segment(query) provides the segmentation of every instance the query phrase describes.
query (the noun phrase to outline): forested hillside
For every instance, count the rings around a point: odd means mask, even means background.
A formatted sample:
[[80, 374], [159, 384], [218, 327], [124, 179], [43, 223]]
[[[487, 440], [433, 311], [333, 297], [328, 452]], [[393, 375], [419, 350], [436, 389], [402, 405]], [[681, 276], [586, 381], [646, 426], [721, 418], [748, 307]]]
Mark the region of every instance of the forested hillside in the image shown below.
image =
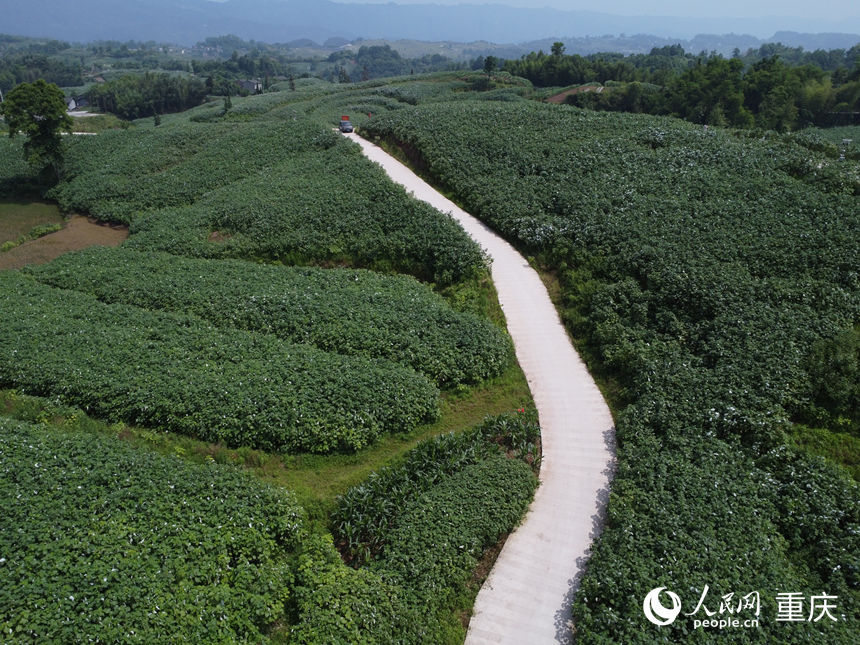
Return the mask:
[[729, 58], [713, 53], [686, 53], [680, 45], [653, 48], [650, 53], [625, 56], [609, 53], [586, 56], [565, 55], [563, 43], [556, 42], [549, 53], [533, 52], [517, 60], [505, 61], [504, 71], [528, 79], [538, 86], [568, 87], [556, 98], [572, 105], [593, 109], [678, 116], [696, 123], [785, 131], [811, 126], [860, 125], [860, 43], [848, 49], [806, 51], [802, 48], [770, 44], [742, 53], [738, 50]]

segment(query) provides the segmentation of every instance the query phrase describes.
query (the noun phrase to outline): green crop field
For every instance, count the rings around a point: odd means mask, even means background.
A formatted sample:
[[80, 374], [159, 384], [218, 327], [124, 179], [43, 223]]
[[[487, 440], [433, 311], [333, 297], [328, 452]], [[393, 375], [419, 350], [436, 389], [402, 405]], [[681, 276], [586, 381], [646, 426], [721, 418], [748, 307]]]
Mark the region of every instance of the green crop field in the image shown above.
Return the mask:
[[[538, 429], [534, 418], [489, 417], [529, 405], [528, 390], [513, 354], [481, 251], [450, 218], [408, 197], [321, 117], [334, 86], [301, 82], [298, 91], [235, 99], [229, 111], [212, 104], [178, 115], [65, 141], [66, 163], [62, 181], [48, 193], [62, 207], [131, 226], [131, 238], [119, 249], [95, 248], [61, 257], [45, 266], [0, 274], [0, 388], [0, 434], [0, 483], [11, 502], [25, 486], [33, 513], [44, 518], [21, 533], [14, 528], [30, 516], [7, 512], [0, 536], [7, 579], [0, 617], [3, 642], [100, 638], [152, 643], [182, 639], [199, 642], [381, 642], [397, 633], [410, 642], [457, 642], [464, 637], [460, 619], [477, 590], [472, 574], [483, 554], [517, 524], [534, 492]], [[334, 508], [346, 509], [337, 499], [377, 470], [394, 469], [417, 481], [435, 471], [416, 494], [405, 494], [362, 537], [387, 548], [348, 566], [340, 559], [351, 547], [332, 538]], [[37, 187], [15, 141], [2, 141], [0, 181], [6, 194]], [[212, 539], [234, 507], [229, 531]], [[389, 490], [375, 490], [363, 498], [383, 501]], [[219, 499], [219, 486], [232, 505], [215, 511]], [[42, 486], [64, 494], [41, 496]], [[142, 589], [141, 603], [127, 589]], [[469, 548], [453, 548], [452, 535]]]
[[[845, 432], [858, 436], [856, 323], [860, 318], [860, 237], [860, 168], [856, 162], [838, 160], [838, 150], [801, 135], [756, 137], [662, 118], [598, 113], [538, 103], [457, 101], [391, 111], [366, 123], [363, 132], [410, 153], [426, 174], [546, 268], [560, 285], [558, 307], [594, 367], [610, 380], [616, 412], [619, 461], [604, 527], [572, 609], [580, 642], [653, 642], [653, 634], [643, 619], [641, 601], [652, 587], [687, 590], [692, 609], [707, 584], [714, 596], [760, 590], [766, 618], [751, 641], [854, 643], [860, 614], [860, 494], [848, 470], [798, 448], [793, 422], [815, 423], [820, 433]], [[838, 595], [842, 620], [807, 623], [790, 630], [775, 621], [777, 593], [790, 589], [799, 593]], [[662, 630], [683, 642], [687, 625], [677, 623]], [[856, 456], [845, 456], [846, 467], [856, 462]]]
[[425, 376], [386, 361], [344, 356], [259, 333], [218, 329], [196, 318], [179, 314], [158, 314], [132, 306], [100, 304], [93, 296], [45, 286], [14, 273], [0, 273], [3, 333], [0, 345], [0, 384], [16, 386], [34, 394], [56, 397], [106, 418], [159, 427], [234, 446], [245, 445], [275, 451], [326, 453], [337, 450], [353, 451], [370, 444], [384, 432], [407, 431], [437, 415], [437, 390]]
[[186, 640], [196, 642], [259, 642], [282, 615], [292, 592], [291, 562], [306, 530], [303, 511], [286, 490], [264, 485], [235, 469], [216, 465], [198, 465], [136, 449], [120, 441], [89, 433], [68, 433], [0, 417], [0, 473], [0, 504], [3, 519], [0, 528], [0, 568], [4, 582], [0, 590], [0, 633], [5, 643], [82, 641], [162, 643]]
[[[127, 249], [96, 248], [66, 255], [45, 266], [29, 269], [39, 282], [56, 287], [91, 293], [104, 302], [129, 304], [149, 309], [191, 313], [223, 328], [236, 328], [271, 334], [288, 341], [313, 345], [330, 352], [387, 360], [414, 368], [443, 386], [476, 383], [499, 375], [511, 362], [512, 349], [508, 337], [492, 323], [473, 314], [455, 311], [440, 297], [409, 276], [386, 276], [363, 270], [274, 267], [233, 260], [190, 259], [159, 252], [144, 253]], [[141, 272], [149, 276], [145, 282], [140, 279]]]
[[265, 111], [260, 114], [201, 123], [175, 116], [158, 128], [107, 132], [95, 137], [77, 137], [70, 146], [65, 181], [50, 192], [64, 209], [90, 213], [104, 220], [131, 224], [130, 247], [143, 250], [159, 250], [187, 256], [255, 258], [292, 264], [342, 264], [409, 273], [439, 283], [452, 283], [474, 274], [484, 265], [478, 248], [453, 221], [429, 207], [407, 197], [405, 191], [392, 185], [378, 168], [363, 159], [358, 148], [318, 122], [297, 116], [275, 116]]
[[[484, 552], [517, 523], [534, 490], [539, 431], [528, 401], [479, 248], [447, 217], [412, 200], [332, 129], [343, 114], [521, 249], [543, 272], [564, 322], [611, 401], [616, 421], [618, 462], [603, 529], [570, 610], [581, 643], [712, 642], [717, 632], [690, 629], [687, 619], [658, 629], [644, 619], [641, 601], [658, 585], [677, 591], [690, 611], [707, 585], [711, 610], [725, 594], [761, 593], [761, 628], [735, 633], [735, 642], [854, 643], [860, 640], [860, 493], [857, 475], [860, 168], [852, 150], [840, 161], [840, 142], [854, 131], [808, 131], [786, 135], [707, 128], [662, 117], [593, 112], [531, 101], [529, 83], [505, 75], [436, 74], [340, 85], [309, 79], [224, 106], [221, 101], [119, 130], [67, 141], [65, 178], [48, 195], [62, 206], [130, 225], [131, 236], [120, 249], [91, 249], [16, 273], [0, 274], [0, 387], [0, 433], [0, 488], [66, 491], [32, 500], [32, 510], [68, 529], [68, 539], [55, 541], [50, 530], [8, 531], [29, 519], [0, 523], [0, 546], [15, 555], [31, 547], [45, 558], [18, 561], [0, 606], [2, 641], [97, 636], [93, 625], [115, 605], [130, 605], [105, 634], [140, 623], [141, 642], [167, 642], [172, 635], [219, 642], [461, 643], [476, 588], [472, 575]], [[219, 541], [191, 553], [148, 545], [161, 520], [204, 537], [222, 518], [195, 486], [236, 487], [238, 557]], [[132, 459], [150, 460], [126, 492], [153, 512], [151, 524], [130, 524], [121, 504], [115, 513], [72, 515], [74, 489], [122, 475]], [[171, 609], [157, 612], [130, 599], [125, 581], [109, 578], [97, 599], [78, 592], [87, 561], [94, 571], [133, 571]], [[779, 592], [837, 596], [838, 620], [775, 622]], [[1, 141], [0, 195], [34, 185], [16, 142]], [[38, 630], [27, 633], [17, 612], [23, 606], [42, 608]], [[188, 487], [157, 500], [158, 483], [186, 479]], [[209, 610], [222, 599], [240, 607], [225, 621]], [[70, 596], [89, 600], [69, 623]], [[246, 476], [218, 466], [212, 460], [242, 465]], [[89, 491], [80, 508], [105, 506]], [[205, 601], [184, 610], [191, 590]]]

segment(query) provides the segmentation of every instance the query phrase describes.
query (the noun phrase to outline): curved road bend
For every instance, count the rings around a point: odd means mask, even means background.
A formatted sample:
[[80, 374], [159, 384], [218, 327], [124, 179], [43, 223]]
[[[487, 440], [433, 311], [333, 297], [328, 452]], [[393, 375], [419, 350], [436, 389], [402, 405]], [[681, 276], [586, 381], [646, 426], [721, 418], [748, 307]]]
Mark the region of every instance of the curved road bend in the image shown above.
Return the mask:
[[492, 276], [514, 345], [517, 357], [527, 379], [539, 414], [543, 453], [539, 488], [522, 524], [511, 534], [477, 597], [465, 644], [506, 643], [513, 645], [546, 645], [571, 642], [570, 610], [574, 593], [588, 557], [591, 543], [599, 531], [614, 462], [614, 426], [608, 407], [573, 346], [538, 275], [512, 246], [435, 190], [405, 166], [373, 144], [352, 135], [368, 158], [380, 164], [393, 180], [402, 185], [417, 198], [454, 217], [492, 258]]

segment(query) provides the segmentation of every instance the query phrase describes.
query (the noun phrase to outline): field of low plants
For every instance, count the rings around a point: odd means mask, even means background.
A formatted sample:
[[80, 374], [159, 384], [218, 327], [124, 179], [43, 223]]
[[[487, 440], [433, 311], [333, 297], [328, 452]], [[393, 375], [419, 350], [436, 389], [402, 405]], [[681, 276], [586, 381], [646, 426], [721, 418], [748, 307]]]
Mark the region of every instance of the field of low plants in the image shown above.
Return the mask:
[[[0, 444], [0, 487], [10, 504], [25, 488], [30, 509], [17, 509], [0, 522], [0, 571], [15, 571], [0, 603], [0, 629], [4, 643], [100, 638], [133, 642], [459, 642], [479, 581], [472, 578], [483, 555], [518, 523], [535, 489], [539, 431], [535, 419], [525, 413], [488, 419], [477, 430], [464, 431], [486, 415], [521, 408], [529, 399], [480, 250], [450, 218], [412, 199], [361, 156], [358, 147], [333, 132], [336, 85], [299, 82], [297, 90], [215, 104], [87, 137], [67, 138], [63, 180], [48, 195], [63, 207], [131, 227], [131, 238], [119, 249], [95, 248], [0, 276]], [[0, 191], [36, 188], [16, 141], [0, 140]], [[363, 514], [364, 504], [377, 510], [350, 545], [328, 517]], [[371, 485], [336, 502], [334, 497], [381, 468], [383, 480], [401, 482], [396, 507], [385, 502], [392, 490]], [[411, 103], [379, 84], [368, 90], [391, 109]], [[268, 487], [222, 463], [242, 465]], [[218, 510], [220, 487], [232, 498]]]
[[95, 434], [65, 432], [0, 417], [0, 578], [0, 638], [4, 643], [93, 641], [137, 643], [200, 642], [267, 642], [266, 634], [281, 621], [293, 594], [293, 561], [307, 531], [303, 511], [288, 491], [264, 484], [235, 469], [215, 464], [196, 465], [131, 447], [124, 442]]
[[[714, 632], [692, 631], [686, 618], [659, 629], [643, 618], [642, 599], [657, 585], [676, 591], [690, 613], [707, 585], [712, 610], [724, 594], [762, 593], [761, 629], [737, 632], [733, 642], [854, 643], [860, 640], [860, 493], [856, 482], [858, 322], [860, 318], [857, 160], [838, 160], [842, 132], [738, 133], [661, 118], [587, 111], [528, 102], [527, 87], [499, 78], [438, 76], [342, 86], [300, 81], [295, 90], [208, 104], [183, 114], [69, 142], [67, 176], [51, 194], [62, 205], [130, 224], [132, 235], [121, 250], [89, 250], [19, 274], [0, 275], [0, 382], [82, 407], [94, 414], [241, 446], [297, 451], [360, 450], [335, 456], [297, 454], [282, 461], [322, 487], [315, 469], [356, 468], [375, 448], [438, 414], [440, 387], [443, 410], [505, 369], [511, 346], [489, 323], [459, 310], [482, 311], [473, 285], [484, 269], [482, 253], [449, 219], [412, 201], [330, 129], [342, 113], [351, 115], [363, 134], [381, 139], [525, 252], [558, 288], [558, 310], [615, 406], [619, 459], [604, 528], [571, 611], [582, 643], [710, 640]], [[483, 552], [516, 524], [534, 489], [538, 428], [528, 413], [491, 419], [476, 429], [422, 442], [410, 453], [398, 439], [388, 466], [337, 499], [313, 508], [316, 524], [286, 546], [289, 584], [258, 589], [240, 626], [207, 622], [223, 640], [318, 642], [460, 642], [464, 631], [453, 610], [469, 611], [472, 573]], [[779, 592], [836, 595], [837, 620], [775, 622]], [[0, 141], [0, 191], [28, 183], [26, 167], [14, 161], [17, 142]], [[2, 486], [23, 469], [16, 463], [0, 473]], [[2, 433], [49, 431], [5, 423]]]
[[[734, 642], [856, 642], [860, 636], [860, 488], [839, 464], [800, 448], [795, 422], [802, 421], [822, 433], [857, 433], [857, 347], [855, 326], [860, 319], [860, 220], [860, 167], [850, 159], [839, 161], [837, 149], [816, 143], [816, 136], [734, 133], [663, 118], [587, 112], [565, 106], [469, 100], [404, 108], [372, 118], [362, 131], [404, 151], [429, 177], [540, 263], [560, 288], [558, 306], [567, 325], [610, 392], [616, 412], [619, 462], [611, 493], [606, 527], [596, 545], [572, 611], [580, 643], [651, 643], [658, 637], [681, 641], [710, 634], [691, 634], [688, 619], [658, 629], [645, 620], [641, 602], [649, 590], [661, 585], [680, 594], [685, 612], [693, 611], [707, 584], [712, 607], [723, 594], [761, 592], [761, 630], [739, 632]], [[776, 623], [776, 594], [786, 592], [838, 595], [838, 620]]]
[[147, 309], [193, 314], [221, 328], [235, 328], [270, 334], [287, 341], [312, 345], [329, 352], [384, 360], [408, 366], [434, 380], [441, 387], [480, 382], [499, 375], [510, 363], [513, 351], [508, 337], [490, 322], [470, 313], [456, 311], [441, 297], [409, 276], [388, 276], [364, 270], [326, 269], [311, 267], [276, 267], [235, 260], [189, 259], [165, 253], [100, 247], [64, 256], [47, 265], [28, 270], [41, 284], [88, 293], [107, 303], [123, 303]]
[[271, 335], [217, 327], [190, 315], [153, 312], [127, 305], [99, 303], [92, 295], [49, 287], [17, 273], [0, 273], [0, 318], [5, 333], [0, 337], [0, 385], [59, 399], [102, 417], [167, 430], [233, 446], [246, 445], [271, 451], [310, 452], [355, 451], [375, 441], [382, 433], [405, 432], [436, 417], [438, 390], [425, 376], [387, 361], [345, 356], [282, 340]]
[[[175, 117], [158, 127], [147, 126], [75, 139], [69, 147], [65, 181], [50, 192], [63, 209], [89, 213], [103, 220], [131, 224], [130, 247], [197, 257], [255, 258], [287, 264], [341, 264], [408, 273], [429, 281], [449, 284], [476, 274], [485, 264], [479, 249], [453, 221], [429, 207], [408, 197], [405, 191], [389, 182], [382, 171], [362, 158], [360, 150], [319, 121], [306, 118], [290, 108], [291, 114], [263, 111], [261, 115], [229, 118], [230, 113], [212, 122], [198, 123], [191, 116]], [[236, 100], [236, 109], [245, 104]]]
[[331, 529], [340, 548], [355, 570], [338, 559], [328, 574], [316, 577], [303, 600], [307, 613], [292, 634], [298, 643], [461, 643], [465, 635], [462, 625], [452, 617], [451, 609], [463, 592], [469, 595], [468, 605], [478, 589], [468, 581], [484, 551], [517, 525], [536, 488], [535, 459], [539, 429], [532, 414], [516, 413], [486, 419], [482, 424], [461, 434], [448, 434], [421, 443], [396, 464], [384, 469], [340, 498]]
[[[51, 406], [52, 415], [64, 414], [63, 429], [51, 427], [46, 418], [33, 423], [0, 417], [0, 493], [4, 522], [0, 527], [0, 568], [6, 582], [0, 590], [0, 632], [7, 643], [96, 639], [139, 643], [206, 642], [381, 643], [462, 641], [464, 628], [452, 616], [461, 593], [475, 594], [468, 580], [483, 552], [517, 524], [538, 482], [532, 469], [538, 427], [529, 415], [494, 417], [462, 435], [446, 435], [420, 444], [405, 456], [392, 477], [387, 471], [359, 492], [347, 492], [340, 509], [376, 507], [377, 525], [387, 527], [384, 552], [356, 569], [345, 565], [329, 535], [314, 527], [290, 493], [232, 468], [212, 463], [196, 464], [131, 445], [102, 431], [73, 431], [83, 413]], [[412, 494], [400, 495], [398, 506], [385, 506], [389, 492], [374, 481], [414, 481]], [[518, 450], [519, 458], [506, 458], [502, 446]]]

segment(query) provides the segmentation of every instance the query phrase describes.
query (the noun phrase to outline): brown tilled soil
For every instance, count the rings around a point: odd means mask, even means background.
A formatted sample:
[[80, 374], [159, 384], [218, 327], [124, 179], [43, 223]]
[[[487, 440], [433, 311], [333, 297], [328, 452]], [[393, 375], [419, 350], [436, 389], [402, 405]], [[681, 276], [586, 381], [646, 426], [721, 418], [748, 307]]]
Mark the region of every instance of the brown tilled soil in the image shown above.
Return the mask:
[[102, 224], [94, 220], [78, 215], [73, 215], [62, 230], [25, 243], [6, 252], [0, 253], [0, 270], [17, 269], [29, 264], [43, 264], [69, 251], [78, 250], [96, 245], [109, 246], [117, 246], [128, 237], [128, 227]]

